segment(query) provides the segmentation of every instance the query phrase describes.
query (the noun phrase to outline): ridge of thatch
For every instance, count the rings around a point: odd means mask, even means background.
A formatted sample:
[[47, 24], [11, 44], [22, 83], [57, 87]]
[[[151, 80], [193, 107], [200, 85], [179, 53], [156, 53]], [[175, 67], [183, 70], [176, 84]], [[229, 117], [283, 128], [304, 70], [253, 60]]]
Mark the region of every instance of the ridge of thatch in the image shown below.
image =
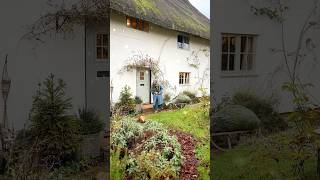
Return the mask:
[[187, 33], [204, 38], [205, 39], [210, 39], [210, 20], [201, 13], [187, 0], [110, 0], [110, 8], [123, 14], [145, 20], [165, 28], [183, 32]]

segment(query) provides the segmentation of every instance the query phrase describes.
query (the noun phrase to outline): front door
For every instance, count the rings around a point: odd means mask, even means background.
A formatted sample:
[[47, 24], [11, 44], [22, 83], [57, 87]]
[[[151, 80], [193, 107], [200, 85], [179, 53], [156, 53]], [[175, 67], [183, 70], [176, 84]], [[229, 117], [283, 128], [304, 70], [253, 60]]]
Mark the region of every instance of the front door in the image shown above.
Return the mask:
[[149, 103], [150, 101], [150, 70], [148, 69], [137, 69], [136, 82], [137, 82], [136, 95], [142, 99], [143, 103]]

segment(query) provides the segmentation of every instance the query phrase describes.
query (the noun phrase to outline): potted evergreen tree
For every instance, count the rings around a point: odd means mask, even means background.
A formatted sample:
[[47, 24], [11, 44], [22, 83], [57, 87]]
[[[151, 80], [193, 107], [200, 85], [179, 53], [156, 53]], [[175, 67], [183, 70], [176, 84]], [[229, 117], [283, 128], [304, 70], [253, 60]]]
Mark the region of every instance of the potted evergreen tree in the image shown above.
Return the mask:
[[83, 136], [83, 140], [81, 146], [81, 153], [80, 151], [81, 156], [92, 157], [98, 157], [100, 154], [100, 146], [102, 138], [103, 133], [102, 132], [104, 128], [104, 124], [103, 120], [102, 120], [94, 109], [89, 109], [83, 108], [78, 110], [78, 114], [80, 121], [80, 132]]

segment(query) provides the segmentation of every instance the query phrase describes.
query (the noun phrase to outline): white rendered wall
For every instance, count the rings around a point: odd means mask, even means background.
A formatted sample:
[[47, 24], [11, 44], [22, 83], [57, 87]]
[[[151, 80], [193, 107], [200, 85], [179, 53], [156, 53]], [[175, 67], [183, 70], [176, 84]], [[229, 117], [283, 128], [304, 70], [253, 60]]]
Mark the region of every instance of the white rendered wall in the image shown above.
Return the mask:
[[[9, 67], [8, 72], [12, 81], [11, 85], [11, 89], [8, 101], [8, 116], [11, 123], [13, 123], [16, 129], [21, 129], [27, 121], [29, 112], [32, 104], [32, 96], [36, 93], [37, 84], [42, 81], [51, 73], [55, 74], [57, 78], [61, 78], [67, 83], [67, 96], [72, 98], [72, 103], [74, 107], [72, 113], [76, 113], [77, 108], [84, 106], [84, 34], [83, 27], [79, 27], [75, 29], [74, 36], [65, 40], [60, 36], [44, 39], [46, 43], [41, 43], [35, 47], [35, 42], [27, 40], [20, 40], [21, 36], [27, 32], [24, 26], [29, 25], [36, 21], [40, 16], [46, 13], [46, 0], [23, 1], [17, 0], [6, 0], [1, 2], [0, 11], [0, 20], [1, 24], [0, 31], [0, 68], [2, 72], [5, 55], [7, 53], [9, 54], [8, 65]], [[0, 117], [2, 120], [2, 105]], [[1, 105], [2, 103], [2, 95], [1, 97]]]
[[[290, 95], [286, 92], [281, 91], [281, 87], [284, 82], [288, 81], [287, 76], [281, 66], [284, 63], [282, 54], [270, 52], [270, 49], [281, 49], [281, 26], [265, 17], [258, 16], [254, 16], [250, 9], [250, 4], [247, 2], [259, 2], [258, 0], [254, 1], [240, 0], [215, 0], [213, 3], [213, 36], [214, 44], [213, 49], [214, 53], [212, 58], [213, 68], [211, 71], [213, 72], [212, 90], [214, 91], [214, 95], [219, 101], [223, 95], [230, 95], [234, 92], [240, 89], [247, 89], [256, 91], [260, 95], [270, 95], [270, 93], [275, 93], [280, 97], [280, 112], [292, 111], [292, 101]], [[224, 77], [221, 71], [221, 47], [222, 33], [249, 34], [254, 34], [258, 35], [257, 39], [256, 66], [255, 76], [250, 77], [246, 76], [242, 76]], [[289, 51], [293, 51], [297, 47], [298, 34], [311, 8], [312, 0], [305, 1], [290, 1], [289, 5], [290, 9], [285, 31], [286, 37], [287, 47]], [[318, 29], [307, 35], [306, 38], [310, 37], [318, 47], [315, 53], [318, 58], [318, 62], [313, 61], [313, 56], [307, 56], [305, 64], [301, 69], [300, 74], [304, 82], [312, 82], [315, 86], [310, 92], [319, 103], [320, 97], [320, 62], [320, 31]]]
[[[166, 78], [172, 87], [176, 87], [177, 91], [175, 92], [180, 92], [184, 90], [189, 90], [198, 92], [199, 84], [197, 84], [198, 80], [197, 76], [198, 72], [203, 73], [205, 69], [210, 67], [209, 60], [210, 62], [210, 57], [206, 57], [203, 53], [200, 57], [201, 66], [198, 71], [187, 64], [187, 58], [191, 56], [192, 51], [205, 48], [209, 50], [209, 40], [202, 39], [194, 36], [190, 36], [190, 50], [182, 50], [177, 48], [177, 36], [179, 33], [175, 31], [162, 28], [153, 24], [150, 24], [150, 32], [145, 32], [126, 27], [126, 19], [124, 15], [113, 13], [112, 12], [110, 22], [110, 38], [111, 50], [110, 48], [111, 56], [110, 60], [111, 66], [111, 80], [114, 88], [112, 94], [114, 102], [118, 100], [121, 90], [126, 85], [130, 85], [133, 95], [136, 95], [136, 72], [127, 72], [120, 74], [118, 73], [122, 67], [126, 64], [127, 59], [138, 53], [139, 51], [152, 57], [157, 60], [160, 56], [160, 64]], [[190, 85], [179, 85], [179, 72], [191, 72]], [[208, 93], [210, 88], [210, 73], [208, 70], [208, 76], [205, 81], [204, 85]]]

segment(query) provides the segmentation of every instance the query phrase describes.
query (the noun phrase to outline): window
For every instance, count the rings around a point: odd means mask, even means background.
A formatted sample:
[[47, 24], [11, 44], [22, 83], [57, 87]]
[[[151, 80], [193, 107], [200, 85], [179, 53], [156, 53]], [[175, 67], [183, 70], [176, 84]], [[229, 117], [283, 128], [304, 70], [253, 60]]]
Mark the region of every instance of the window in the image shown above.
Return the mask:
[[144, 80], [145, 78], [144, 79], [145, 75], [143, 71], [140, 71], [140, 80]]
[[256, 36], [252, 35], [242, 35], [228, 34], [224, 34], [222, 37], [222, 43], [221, 64], [221, 70], [224, 71], [228, 71], [233, 72], [237, 71], [246, 72], [254, 70], [255, 59], [256, 49]]
[[97, 71], [97, 77], [110, 77], [110, 72], [108, 71]]
[[128, 27], [139, 30], [147, 32], [149, 32], [149, 23], [146, 21], [131, 17], [128, 17], [127, 15], [126, 19], [127, 23], [127, 27]]
[[96, 34], [96, 58], [99, 60], [104, 60], [108, 59], [108, 35], [103, 33], [100, 33]]
[[189, 49], [189, 37], [184, 35], [178, 35], [177, 42], [178, 48], [181, 49]]
[[190, 84], [190, 72], [180, 72], [179, 75], [179, 84], [182, 85], [186, 85]]

